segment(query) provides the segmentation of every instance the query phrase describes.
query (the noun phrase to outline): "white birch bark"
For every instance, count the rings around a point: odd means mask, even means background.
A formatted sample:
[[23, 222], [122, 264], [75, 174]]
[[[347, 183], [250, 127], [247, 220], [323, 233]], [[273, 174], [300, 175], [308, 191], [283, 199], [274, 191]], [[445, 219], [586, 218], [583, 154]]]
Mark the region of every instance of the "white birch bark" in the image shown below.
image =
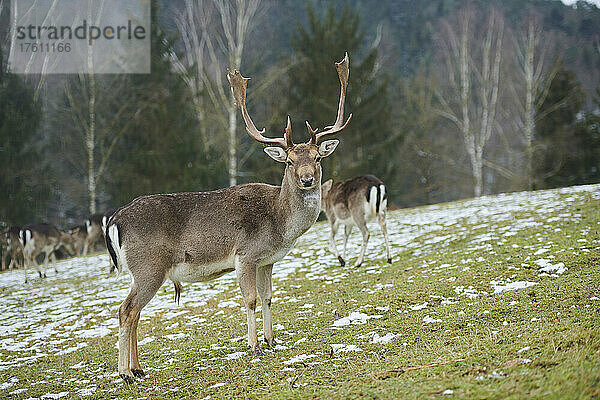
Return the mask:
[[[484, 155], [486, 146], [494, 130], [498, 100], [500, 69], [502, 58], [503, 21], [493, 10], [489, 15], [486, 33], [479, 54], [475, 48], [477, 41], [473, 37], [475, 30], [471, 25], [472, 16], [468, 9], [459, 17], [460, 31], [458, 38], [453, 27], [447, 24], [446, 28], [447, 32], [443, 47], [448, 85], [446, 93], [436, 92], [441, 106], [437, 113], [453, 122], [460, 132], [471, 167], [473, 179], [473, 194], [477, 198], [484, 193], [483, 170], [485, 163]], [[458, 97], [458, 104], [451, 100]]]
[[[195, 66], [194, 75], [185, 81], [196, 95], [195, 106], [199, 123], [204, 127], [205, 115], [204, 105], [199, 93], [204, 90], [217, 113], [216, 118], [227, 135], [227, 167], [230, 186], [237, 185], [238, 168], [237, 151], [238, 145], [237, 134], [237, 112], [227, 84], [223, 78], [225, 69], [235, 70], [240, 68], [245, 43], [260, 4], [260, 0], [249, 0], [223, 1], [185, 0], [185, 10], [177, 15], [176, 22], [184, 47], [184, 57], [173, 56], [173, 64], [178, 71], [185, 71], [191, 66]], [[214, 144], [207, 133], [203, 130], [202, 139], [208, 145]], [[219, 22], [218, 30], [214, 25], [215, 17]]]

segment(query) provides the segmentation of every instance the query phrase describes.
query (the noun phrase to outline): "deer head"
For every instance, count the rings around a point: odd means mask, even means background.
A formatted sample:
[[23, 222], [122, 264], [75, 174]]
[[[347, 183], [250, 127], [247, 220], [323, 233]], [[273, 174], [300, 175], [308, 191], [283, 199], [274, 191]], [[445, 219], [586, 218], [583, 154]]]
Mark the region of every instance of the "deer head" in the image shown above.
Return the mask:
[[285, 179], [289, 179], [292, 183], [300, 189], [306, 190], [311, 189], [320, 184], [321, 180], [321, 171], [320, 160], [332, 154], [339, 143], [338, 139], [331, 139], [319, 142], [325, 138], [342, 131], [348, 124], [352, 116], [351, 113], [344, 124], [344, 105], [349, 73], [349, 60], [346, 52], [344, 59], [336, 64], [338, 74], [341, 86], [337, 117], [334, 124], [325, 128], [323, 132], [317, 133], [318, 129], [313, 129], [307, 120], [306, 125], [311, 138], [308, 143], [293, 144], [291, 122], [288, 115], [287, 124], [283, 137], [279, 138], [264, 137], [265, 129], [258, 130], [249, 115], [245, 104], [247, 83], [249, 79], [242, 76], [239, 71], [232, 72], [228, 71], [228, 78], [235, 101], [240, 108], [248, 134], [254, 139], [270, 146], [263, 149], [270, 157], [279, 162], [286, 163]]

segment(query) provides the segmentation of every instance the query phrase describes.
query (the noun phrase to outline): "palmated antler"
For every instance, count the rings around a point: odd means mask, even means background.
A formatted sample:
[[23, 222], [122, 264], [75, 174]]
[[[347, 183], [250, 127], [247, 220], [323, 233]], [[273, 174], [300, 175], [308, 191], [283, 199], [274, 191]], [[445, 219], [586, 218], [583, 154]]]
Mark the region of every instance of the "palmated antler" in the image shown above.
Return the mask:
[[311, 137], [310, 143], [315, 145], [324, 138], [339, 132], [346, 128], [352, 117], [351, 113], [344, 124], [344, 110], [345, 98], [349, 74], [349, 60], [347, 52], [343, 60], [335, 64], [341, 84], [340, 95], [337, 117], [335, 123], [331, 126], [326, 127], [324, 131], [320, 133], [317, 133], [318, 128], [313, 130], [308, 121], [305, 121]]
[[262, 143], [276, 145], [285, 148], [290, 148], [293, 146], [291, 126], [290, 118], [288, 117], [285, 133], [283, 138], [270, 138], [263, 136], [265, 129], [259, 131], [254, 124], [248, 113], [245, 102], [246, 100], [246, 91], [247, 83], [250, 78], [244, 78], [238, 70], [233, 73], [228, 70], [227, 75], [235, 101], [240, 108], [248, 134], [254, 139]]

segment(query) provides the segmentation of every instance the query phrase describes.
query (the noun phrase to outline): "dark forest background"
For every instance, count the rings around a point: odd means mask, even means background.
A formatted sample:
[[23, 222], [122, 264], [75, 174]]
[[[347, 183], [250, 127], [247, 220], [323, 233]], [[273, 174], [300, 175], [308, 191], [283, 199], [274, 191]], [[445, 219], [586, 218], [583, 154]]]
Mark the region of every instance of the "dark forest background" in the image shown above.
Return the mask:
[[291, 115], [295, 141], [308, 140], [304, 120], [321, 129], [334, 121], [340, 88], [333, 64], [349, 52], [351, 64], [346, 111], [355, 114], [348, 128], [338, 136], [342, 142], [332, 157], [323, 163], [324, 178], [338, 180], [370, 172], [386, 182], [393, 206], [406, 207], [495, 193], [600, 182], [600, 9], [582, 0], [570, 7], [557, 0], [456, 1], [452, 0], [348, 0], [344, 1], [246, 0], [233, 1], [201, 0], [156, 1], [152, 3], [152, 73], [147, 75], [11, 75], [8, 66], [10, 1], [0, 0], [0, 222], [20, 225], [34, 221], [50, 221], [62, 227], [78, 223], [89, 214], [120, 206], [143, 194], [182, 191], [203, 191], [246, 182], [280, 183], [283, 166], [270, 160], [246, 134], [228, 90], [225, 69], [239, 69], [252, 79], [248, 88], [248, 107], [258, 128], [265, 126], [269, 136], [282, 135], [287, 115]]

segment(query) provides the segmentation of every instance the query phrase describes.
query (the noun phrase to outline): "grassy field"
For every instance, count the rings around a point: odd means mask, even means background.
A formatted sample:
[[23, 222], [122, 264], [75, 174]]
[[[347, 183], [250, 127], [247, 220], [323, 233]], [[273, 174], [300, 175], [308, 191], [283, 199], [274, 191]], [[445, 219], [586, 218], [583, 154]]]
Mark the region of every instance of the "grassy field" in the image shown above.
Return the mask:
[[[0, 398], [149, 398], [272, 398], [509, 398], [600, 398], [600, 185], [546, 191], [509, 194], [391, 212], [388, 218], [394, 262], [386, 265], [381, 236], [375, 224], [369, 226], [372, 234], [367, 259], [361, 268], [341, 267], [327, 248], [328, 225], [319, 222], [299, 240], [295, 249], [275, 268], [273, 314], [278, 349], [256, 359], [246, 352], [246, 323], [241, 297], [232, 273], [213, 282], [185, 285], [181, 305], [173, 303], [173, 286], [168, 282], [143, 312], [139, 330], [140, 359], [147, 376], [128, 386], [117, 376], [116, 310], [128, 291], [130, 279], [127, 273], [117, 278], [108, 274], [108, 259], [105, 254], [59, 262], [57, 275], [51, 268], [46, 279], [23, 284], [22, 272], [11, 271], [0, 274]], [[360, 239], [356, 231], [349, 244], [350, 261], [358, 254]]]

